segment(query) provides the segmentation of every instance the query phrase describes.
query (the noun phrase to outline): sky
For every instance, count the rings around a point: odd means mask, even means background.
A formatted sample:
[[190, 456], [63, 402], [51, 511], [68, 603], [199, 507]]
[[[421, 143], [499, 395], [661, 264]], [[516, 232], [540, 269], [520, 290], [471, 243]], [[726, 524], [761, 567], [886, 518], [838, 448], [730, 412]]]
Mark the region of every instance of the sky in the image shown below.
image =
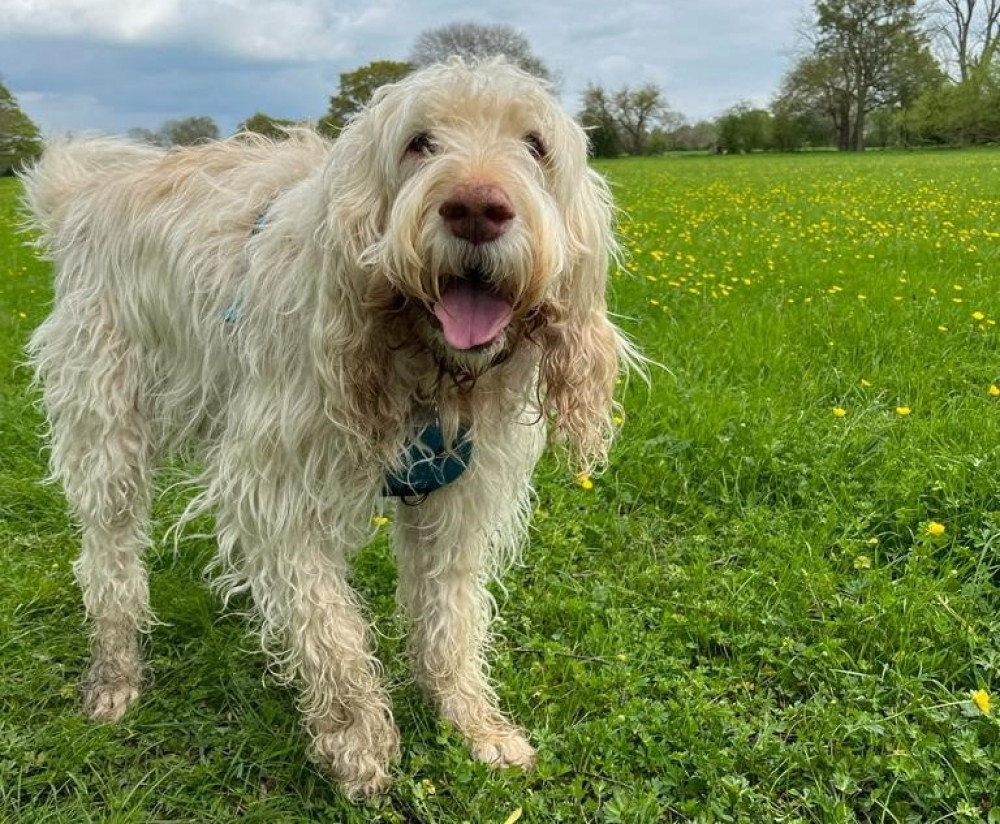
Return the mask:
[[811, 5], [805, 0], [487, 0], [476, 5], [456, 0], [207, 0], [0, 0], [0, 78], [44, 132], [123, 132], [136, 127], [155, 129], [168, 119], [199, 115], [212, 116], [226, 135], [255, 111], [296, 120], [321, 117], [338, 86], [339, 75], [377, 59], [406, 59], [419, 32], [457, 21], [509, 24], [522, 32], [543, 62], [562, 77], [561, 100], [567, 111], [576, 112], [588, 82], [612, 89], [652, 82], [660, 86], [671, 108], [692, 120], [714, 117], [741, 100], [766, 106], [792, 60], [797, 32]]

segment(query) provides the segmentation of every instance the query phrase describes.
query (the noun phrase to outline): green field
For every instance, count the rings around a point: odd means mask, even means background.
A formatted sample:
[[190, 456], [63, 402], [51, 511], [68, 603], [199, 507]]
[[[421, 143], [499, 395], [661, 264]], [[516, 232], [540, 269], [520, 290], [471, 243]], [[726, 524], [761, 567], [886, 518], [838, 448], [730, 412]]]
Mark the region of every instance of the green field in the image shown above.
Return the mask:
[[[938, 153], [674, 158], [603, 163], [617, 195], [625, 257], [612, 289], [621, 324], [658, 363], [649, 389], [634, 381], [626, 395], [621, 437], [608, 472], [581, 486], [552, 460], [541, 472], [532, 546], [501, 592], [494, 670], [503, 703], [531, 730], [541, 761], [534, 773], [497, 774], [469, 761], [458, 735], [437, 723], [411, 683], [402, 659], [402, 624], [393, 614], [395, 572], [384, 540], [358, 558], [356, 582], [385, 632], [379, 642], [403, 735], [403, 758], [390, 796], [351, 807], [307, 761], [291, 692], [264, 675], [264, 660], [238, 617], [224, 614], [200, 575], [213, 549], [205, 539], [158, 543], [151, 555], [153, 605], [160, 619], [149, 652], [155, 682], [120, 727], [96, 727], [80, 713], [75, 683], [86, 663], [82, 611], [70, 568], [77, 541], [56, 488], [40, 487], [44, 458], [20, 349], [50, 303], [49, 271], [13, 233], [16, 184], [0, 180], [0, 777], [0, 822], [418, 822], [548, 822], [1000, 822], [1000, 388], [1000, 151]], [[161, 534], [183, 502], [172, 492], [160, 501]]]

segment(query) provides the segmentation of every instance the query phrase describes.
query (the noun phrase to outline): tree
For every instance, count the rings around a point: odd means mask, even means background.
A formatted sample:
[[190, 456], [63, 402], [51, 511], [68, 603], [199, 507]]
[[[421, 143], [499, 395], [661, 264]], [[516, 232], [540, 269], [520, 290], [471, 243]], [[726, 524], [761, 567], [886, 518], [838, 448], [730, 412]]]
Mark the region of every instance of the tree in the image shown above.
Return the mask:
[[763, 150], [771, 147], [772, 118], [768, 111], [754, 107], [746, 102], [741, 102], [731, 108], [717, 120], [718, 136], [718, 148], [728, 153], [739, 153]]
[[934, 0], [930, 7], [937, 24], [934, 32], [945, 53], [945, 64], [957, 67], [959, 82], [969, 81], [973, 69], [984, 61], [988, 62], [995, 50], [997, 40], [1000, 35], [1000, 0]]
[[921, 95], [928, 90], [940, 86], [947, 78], [939, 63], [934, 57], [929, 46], [929, 36], [924, 32], [915, 37], [902, 37], [893, 59], [888, 67], [886, 76], [888, 92], [883, 99], [883, 105], [896, 109], [906, 109], [912, 106]]
[[339, 91], [335, 96], [331, 97], [329, 110], [317, 125], [320, 132], [329, 136], [336, 136], [353, 116], [360, 112], [378, 88], [386, 84], [398, 82], [413, 71], [414, 66], [410, 63], [387, 60], [377, 60], [353, 71], [340, 74]]
[[648, 149], [647, 144], [650, 134], [658, 128], [668, 131], [678, 127], [683, 121], [679, 114], [670, 110], [661, 90], [654, 84], [650, 83], [635, 89], [625, 87], [611, 94], [599, 86], [589, 85], [583, 97], [583, 107], [578, 117], [583, 126], [591, 129], [592, 135], [591, 143], [594, 154], [603, 154], [611, 148], [634, 155], [644, 155]]
[[162, 147], [166, 145], [163, 138], [159, 133], [144, 127], [135, 127], [127, 130], [127, 136], [133, 141], [146, 143], [153, 146]]
[[810, 116], [827, 125], [828, 137], [826, 143], [843, 147], [848, 144], [851, 124], [851, 97], [842, 81], [842, 73], [836, 61], [828, 57], [811, 54], [801, 58], [784, 78], [778, 95], [772, 105], [772, 109], [782, 111], [787, 117], [804, 118]]
[[169, 120], [164, 123], [157, 132], [163, 146], [187, 146], [218, 139], [220, 135], [219, 129], [213, 118], [206, 116], [193, 116], [185, 118]]
[[299, 125], [295, 120], [276, 118], [259, 112], [244, 120], [237, 128], [237, 132], [249, 132], [259, 134], [274, 140], [281, 140], [287, 138], [287, 129]]
[[832, 133], [829, 119], [814, 108], [800, 105], [793, 99], [779, 97], [771, 103], [771, 148], [781, 151], [796, 151], [805, 147], [830, 146]]
[[950, 77], [939, 71], [936, 83], [919, 89], [915, 103], [900, 121], [899, 127], [908, 138], [933, 143], [963, 144], [1000, 141], [1000, 65], [997, 58], [1000, 45], [1000, 0], [930, 0], [929, 5], [931, 32]]
[[678, 125], [676, 113], [670, 111], [660, 89], [655, 84], [649, 83], [637, 89], [623, 88], [613, 94], [612, 101], [612, 112], [623, 134], [626, 149], [632, 155], [641, 155], [645, 153], [648, 136], [654, 126], [672, 127]]
[[829, 60], [839, 75], [839, 85], [848, 102], [848, 119], [838, 144], [839, 148], [857, 151], [864, 148], [865, 118], [874, 109], [897, 102], [900, 90], [892, 83], [900, 77], [897, 65], [903, 56], [927, 50], [926, 37], [919, 27], [914, 0], [816, 0], [818, 38], [816, 46], [817, 55]]
[[25, 164], [40, 156], [42, 149], [41, 135], [36, 125], [20, 107], [14, 95], [0, 81], [0, 176], [12, 174]]
[[602, 87], [589, 85], [583, 95], [583, 106], [578, 116], [579, 121], [586, 131], [588, 136], [590, 154], [595, 157], [616, 157], [622, 153], [622, 144], [617, 124], [611, 112], [611, 105], [606, 92]]
[[802, 111], [811, 102], [814, 111], [829, 119], [839, 149], [863, 150], [867, 115], [880, 108], [899, 109], [913, 102], [923, 89], [936, 82], [939, 75], [929, 49], [927, 33], [922, 28], [915, 0], [814, 0], [815, 19], [808, 36], [812, 48], [798, 60], [783, 84], [782, 100], [793, 110]]
[[682, 124], [671, 133], [671, 138], [674, 149], [685, 151], [701, 150], [702, 151], [714, 149], [718, 142], [718, 130], [715, 123], [703, 119], [693, 124]]
[[497, 56], [503, 56], [524, 70], [555, 84], [558, 77], [532, 52], [526, 36], [513, 27], [502, 24], [484, 24], [467, 21], [451, 23], [438, 28], [426, 30], [419, 35], [412, 50], [410, 59], [415, 66], [422, 67], [444, 61], [455, 55], [468, 59], [478, 59]]
[[905, 127], [924, 142], [960, 145], [1000, 141], [1000, 69], [995, 60], [971, 66], [967, 78], [959, 82], [944, 82], [923, 94], [907, 114]]

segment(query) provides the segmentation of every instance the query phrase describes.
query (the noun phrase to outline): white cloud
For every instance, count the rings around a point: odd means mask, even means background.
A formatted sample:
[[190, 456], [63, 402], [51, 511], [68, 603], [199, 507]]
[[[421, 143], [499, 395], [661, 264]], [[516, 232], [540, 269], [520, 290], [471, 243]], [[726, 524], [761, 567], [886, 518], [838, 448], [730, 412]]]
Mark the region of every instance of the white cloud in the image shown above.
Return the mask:
[[419, 32], [457, 20], [508, 23], [524, 32], [538, 55], [563, 77], [563, 105], [575, 112], [588, 81], [613, 88], [653, 81], [662, 87], [671, 106], [693, 118], [710, 117], [743, 98], [764, 104], [779, 84], [807, 0], [624, 0], [610, 4], [605, 0], [482, 0], [474, 9], [458, 0], [309, 0], [0, 0], [0, 73], [16, 94], [64, 95], [67, 125], [61, 126], [58, 106], [33, 97], [25, 106], [29, 114], [54, 128], [79, 128], [90, 111], [94, 128], [117, 129], [134, 125], [155, 126], [154, 118], [206, 114], [216, 117], [224, 132], [256, 110], [291, 118], [319, 117], [336, 87], [337, 75], [375, 59], [404, 59]]
[[8, 37], [15, 34], [99, 39], [134, 45], [176, 45], [188, 48], [194, 45], [248, 58], [271, 60], [327, 60], [351, 53], [356, 37], [384, 22], [390, 12], [389, 0], [351, 0], [334, 4], [313, 0], [127, 0], [0, 0], [0, 28]]

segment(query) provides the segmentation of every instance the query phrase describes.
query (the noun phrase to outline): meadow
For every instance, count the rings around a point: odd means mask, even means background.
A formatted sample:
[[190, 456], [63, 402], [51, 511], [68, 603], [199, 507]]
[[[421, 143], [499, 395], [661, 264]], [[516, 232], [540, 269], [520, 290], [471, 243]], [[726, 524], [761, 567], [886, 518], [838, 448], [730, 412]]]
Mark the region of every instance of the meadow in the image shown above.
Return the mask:
[[[541, 757], [534, 773], [495, 773], [469, 761], [457, 734], [437, 722], [410, 681], [402, 655], [402, 624], [394, 612], [395, 570], [384, 538], [358, 556], [356, 583], [384, 631], [379, 640], [403, 737], [403, 754], [392, 793], [357, 808], [347, 803], [307, 760], [291, 692], [274, 681], [239, 616], [224, 612], [201, 575], [213, 549], [206, 539], [159, 540], [150, 553], [153, 605], [161, 621], [148, 648], [154, 682], [119, 727], [96, 726], [81, 716], [76, 683], [87, 659], [81, 607], [71, 570], [77, 539], [57, 489], [41, 486], [45, 456], [20, 351], [50, 302], [50, 271], [14, 233], [17, 183], [0, 183], [0, 822], [398, 822], [496, 824], [523, 822], [1000, 822], [1000, 327], [1000, 150], [934, 153], [671, 158], [603, 162], [621, 208], [622, 264], [613, 276], [612, 302], [620, 323], [655, 362], [650, 388], [635, 380], [624, 389], [621, 437], [605, 474], [576, 479], [554, 458], [542, 466], [530, 548], [501, 591], [493, 669], [503, 703], [531, 732]], [[157, 506], [161, 537], [184, 498], [168, 489]]]

